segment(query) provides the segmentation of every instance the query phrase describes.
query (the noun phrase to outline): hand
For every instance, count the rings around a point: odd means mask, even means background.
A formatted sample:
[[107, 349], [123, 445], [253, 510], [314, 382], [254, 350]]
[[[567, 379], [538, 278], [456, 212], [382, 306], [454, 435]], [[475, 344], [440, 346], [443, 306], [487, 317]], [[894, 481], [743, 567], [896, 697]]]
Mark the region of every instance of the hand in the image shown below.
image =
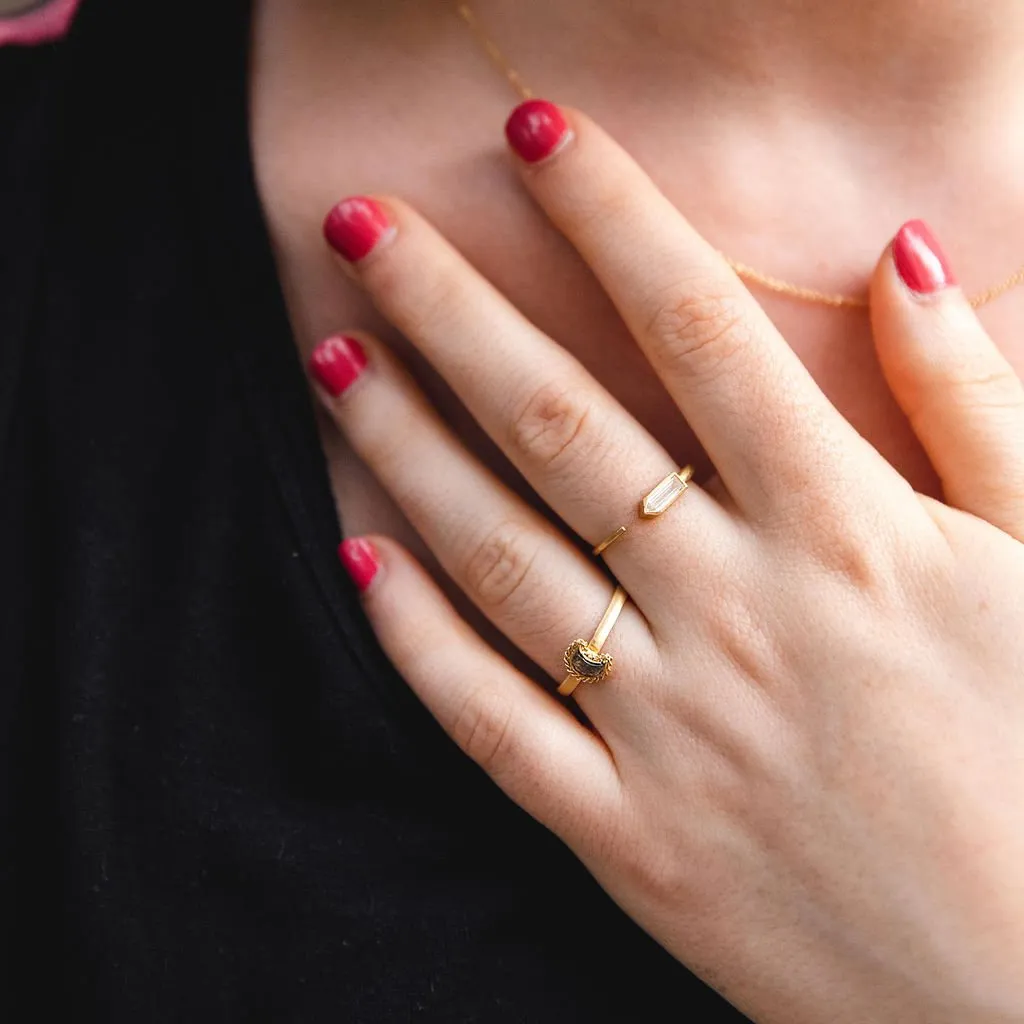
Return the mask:
[[[606, 644], [616, 662], [610, 679], [575, 691], [590, 727], [495, 652], [457, 615], [436, 584], [404, 550], [385, 538], [347, 540], [342, 549], [384, 650], [452, 737], [514, 799], [567, 842], [617, 902], [668, 949], [759, 1022], [1024, 1021], [1024, 390], [979, 324], [924, 233], [908, 226], [878, 264], [871, 293], [875, 338], [887, 378], [942, 478], [948, 505], [918, 495], [834, 409], [742, 284], [620, 148], [583, 116], [534, 102], [509, 122], [527, 188], [588, 262], [714, 462], [718, 476], [651, 521], [633, 521], [637, 500], [678, 466], [575, 360], [521, 316], [413, 211], [398, 201], [346, 200], [328, 217], [327, 234], [386, 317], [416, 345], [555, 514], [590, 546], [625, 522], [631, 527], [606, 553], [607, 565], [632, 597]], [[468, 454], [379, 341], [338, 337], [321, 344], [311, 362], [325, 406], [458, 585], [525, 654], [558, 681], [567, 643], [590, 635], [613, 591], [601, 567]]]

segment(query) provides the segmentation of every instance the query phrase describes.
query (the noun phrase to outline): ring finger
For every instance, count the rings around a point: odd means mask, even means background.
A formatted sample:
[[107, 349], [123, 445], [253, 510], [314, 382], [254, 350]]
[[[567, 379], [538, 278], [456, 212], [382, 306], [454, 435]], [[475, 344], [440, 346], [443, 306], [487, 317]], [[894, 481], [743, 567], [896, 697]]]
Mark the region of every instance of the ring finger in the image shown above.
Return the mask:
[[[497, 628], [554, 679], [563, 677], [562, 658], [568, 643], [594, 627], [608, 603], [613, 586], [603, 572], [576, 549], [553, 526], [506, 487], [462, 446], [392, 355], [375, 339], [336, 335], [319, 344], [309, 363], [325, 406], [354, 449], [383, 484], [447, 572]], [[610, 648], [628, 652], [628, 663], [635, 668], [652, 664], [657, 652], [644, 618], [630, 605], [619, 619]]]

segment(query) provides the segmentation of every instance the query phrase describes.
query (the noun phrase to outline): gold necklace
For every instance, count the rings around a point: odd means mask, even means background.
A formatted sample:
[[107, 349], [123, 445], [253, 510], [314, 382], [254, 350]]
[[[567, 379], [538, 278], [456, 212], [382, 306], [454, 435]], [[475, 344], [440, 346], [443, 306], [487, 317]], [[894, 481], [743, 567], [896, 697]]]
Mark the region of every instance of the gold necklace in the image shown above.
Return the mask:
[[[863, 309], [869, 305], [866, 297], [828, 293], [794, 284], [767, 274], [722, 253], [723, 257], [740, 278], [761, 288], [802, 302], [839, 308]], [[456, 8], [458, 14], [494, 67], [504, 76], [520, 98], [526, 100], [533, 98], [534, 94], [485, 29], [480, 20], [468, 3], [459, 3]], [[1021, 267], [1003, 281], [969, 299], [971, 306], [977, 308], [987, 304], [1003, 294], [1024, 283], [1024, 267]]]

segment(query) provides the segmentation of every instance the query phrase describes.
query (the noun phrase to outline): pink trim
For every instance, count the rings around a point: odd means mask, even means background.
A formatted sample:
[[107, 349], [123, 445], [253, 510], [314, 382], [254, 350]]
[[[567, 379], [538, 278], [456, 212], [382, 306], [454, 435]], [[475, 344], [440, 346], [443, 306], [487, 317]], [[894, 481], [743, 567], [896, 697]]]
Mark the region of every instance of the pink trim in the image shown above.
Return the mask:
[[34, 45], [52, 41], [63, 37], [68, 31], [81, 0], [52, 0], [43, 7], [0, 21], [0, 45]]

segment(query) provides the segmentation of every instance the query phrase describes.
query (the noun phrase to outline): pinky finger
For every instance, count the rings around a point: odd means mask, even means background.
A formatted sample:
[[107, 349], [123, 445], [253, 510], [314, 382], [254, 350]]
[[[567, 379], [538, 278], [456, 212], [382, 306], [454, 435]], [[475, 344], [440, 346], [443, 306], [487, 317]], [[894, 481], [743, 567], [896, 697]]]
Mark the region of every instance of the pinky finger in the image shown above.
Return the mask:
[[582, 843], [598, 821], [608, 823], [618, 801], [619, 777], [608, 747], [564, 707], [501, 657], [462, 619], [427, 572], [396, 542], [377, 537], [346, 539], [339, 550], [340, 558], [363, 595], [364, 606], [378, 639], [389, 659], [459, 748], [484, 769], [511, 799], [573, 847]]

